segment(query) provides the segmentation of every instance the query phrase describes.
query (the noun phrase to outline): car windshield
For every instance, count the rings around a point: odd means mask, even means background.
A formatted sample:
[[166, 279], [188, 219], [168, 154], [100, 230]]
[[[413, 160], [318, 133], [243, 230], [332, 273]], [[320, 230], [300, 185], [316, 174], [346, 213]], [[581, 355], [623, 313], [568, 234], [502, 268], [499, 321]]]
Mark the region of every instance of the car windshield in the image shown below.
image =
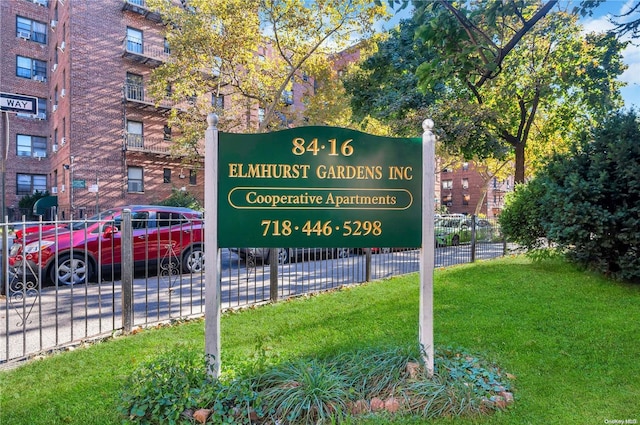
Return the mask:
[[120, 216], [114, 217], [114, 215], [118, 214], [120, 210], [113, 209], [103, 211], [85, 220], [73, 221], [70, 227], [73, 230], [83, 230], [88, 227], [95, 223], [103, 221], [106, 219], [116, 220], [120, 221]]

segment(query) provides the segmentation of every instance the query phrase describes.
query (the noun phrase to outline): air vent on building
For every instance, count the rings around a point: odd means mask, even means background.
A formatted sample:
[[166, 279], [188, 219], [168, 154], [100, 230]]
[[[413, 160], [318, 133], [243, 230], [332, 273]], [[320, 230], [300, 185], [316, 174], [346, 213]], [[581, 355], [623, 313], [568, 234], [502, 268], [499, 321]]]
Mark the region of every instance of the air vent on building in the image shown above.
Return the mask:
[[54, 29], [57, 27], [57, 20], [51, 20], [50, 23], [51, 28]]
[[66, 138], [64, 137], [62, 137], [61, 140], [61, 145], [64, 146], [66, 142]]
[[62, 88], [61, 91], [60, 95], [61, 97], [65, 97], [66, 93], [66, 89]]
[[65, 50], [66, 45], [65, 41], [62, 41], [59, 47], [57, 48], [62, 52], [66, 51]]
[[56, 112], [58, 108], [58, 104], [54, 104], [52, 108], [53, 112]]
[[65, 192], [65, 186], [63, 183], [60, 188], [60, 192]]
[[52, 67], [52, 73], [56, 71], [58, 67], [58, 64], [56, 63], [54, 63]]
[[58, 151], [58, 146], [57, 144], [53, 144], [52, 146], [52, 150], [54, 153]]

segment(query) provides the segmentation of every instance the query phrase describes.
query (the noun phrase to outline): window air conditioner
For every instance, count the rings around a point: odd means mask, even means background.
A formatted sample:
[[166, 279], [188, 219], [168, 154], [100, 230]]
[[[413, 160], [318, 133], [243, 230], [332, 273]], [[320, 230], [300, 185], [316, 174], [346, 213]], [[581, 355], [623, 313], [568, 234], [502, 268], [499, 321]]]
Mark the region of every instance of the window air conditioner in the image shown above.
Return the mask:
[[35, 75], [31, 78], [36, 81], [43, 82], [45, 81], [45, 77], [41, 75]]
[[58, 192], [58, 188], [56, 187], [52, 187], [50, 193], [53, 194], [57, 194]]
[[48, 117], [46, 117], [46, 113], [44, 112], [40, 112], [36, 114], [36, 118], [40, 120], [44, 120]]
[[58, 146], [57, 144], [53, 144], [52, 146], [52, 150], [54, 153], [58, 151]]
[[63, 87], [61, 90], [60, 96], [63, 97], [65, 97], [66, 93], [66, 91]]
[[52, 67], [52, 73], [56, 71], [58, 67], [58, 63], [54, 63]]
[[50, 22], [50, 26], [53, 30], [54, 29], [57, 27], [57, 20], [51, 20]]
[[66, 45], [65, 41], [62, 41], [59, 47], [57, 48], [62, 52], [64, 52]]
[[19, 37], [25, 40], [30, 40], [30, 33], [28, 32], [23, 31], [19, 31], [18, 34]]
[[52, 110], [54, 111], [52, 112], [56, 112], [58, 108], [58, 104], [54, 104]]

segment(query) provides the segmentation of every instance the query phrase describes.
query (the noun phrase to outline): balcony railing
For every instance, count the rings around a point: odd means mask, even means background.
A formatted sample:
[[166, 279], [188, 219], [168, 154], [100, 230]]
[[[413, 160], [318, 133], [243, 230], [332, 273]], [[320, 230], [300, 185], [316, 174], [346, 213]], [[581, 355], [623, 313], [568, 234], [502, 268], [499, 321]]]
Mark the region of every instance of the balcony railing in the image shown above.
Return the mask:
[[171, 141], [165, 140], [162, 138], [158, 138], [146, 137], [140, 134], [126, 133], [125, 136], [125, 146], [127, 151], [131, 151], [149, 153], [164, 155], [171, 155]]
[[150, 20], [154, 22], [161, 22], [161, 17], [159, 13], [150, 10], [147, 5], [145, 0], [123, 0], [122, 11], [130, 11], [141, 15]]
[[164, 46], [158, 46], [145, 43], [141, 39], [136, 37], [126, 36], [123, 40], [123, 57], [143, 64], [147, 64], [154, 67], [158, 66], [170, 59], [170, 51]]
[[134, 105], [143, 109], [153, 109], [168, 110], [173, 108], [175, 104], [170, 100], [164, 99], [157, 104], [148, 94], [146, 89], [143, 85], [130, 83], [124, 83], [124, 92], [125, 100], [134, 104]]

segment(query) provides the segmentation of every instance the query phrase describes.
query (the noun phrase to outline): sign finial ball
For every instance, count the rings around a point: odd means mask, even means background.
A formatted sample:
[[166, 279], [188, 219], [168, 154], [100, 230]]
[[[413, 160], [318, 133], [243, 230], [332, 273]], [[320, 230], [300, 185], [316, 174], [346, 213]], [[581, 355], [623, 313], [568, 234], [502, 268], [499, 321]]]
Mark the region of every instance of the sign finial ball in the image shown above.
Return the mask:
[[428, 118], [424, 120], [422, 124], [423, 129], [425, 132], [430, 131], [433, 129], [434, 125], [434, 123], [432, 119]]

